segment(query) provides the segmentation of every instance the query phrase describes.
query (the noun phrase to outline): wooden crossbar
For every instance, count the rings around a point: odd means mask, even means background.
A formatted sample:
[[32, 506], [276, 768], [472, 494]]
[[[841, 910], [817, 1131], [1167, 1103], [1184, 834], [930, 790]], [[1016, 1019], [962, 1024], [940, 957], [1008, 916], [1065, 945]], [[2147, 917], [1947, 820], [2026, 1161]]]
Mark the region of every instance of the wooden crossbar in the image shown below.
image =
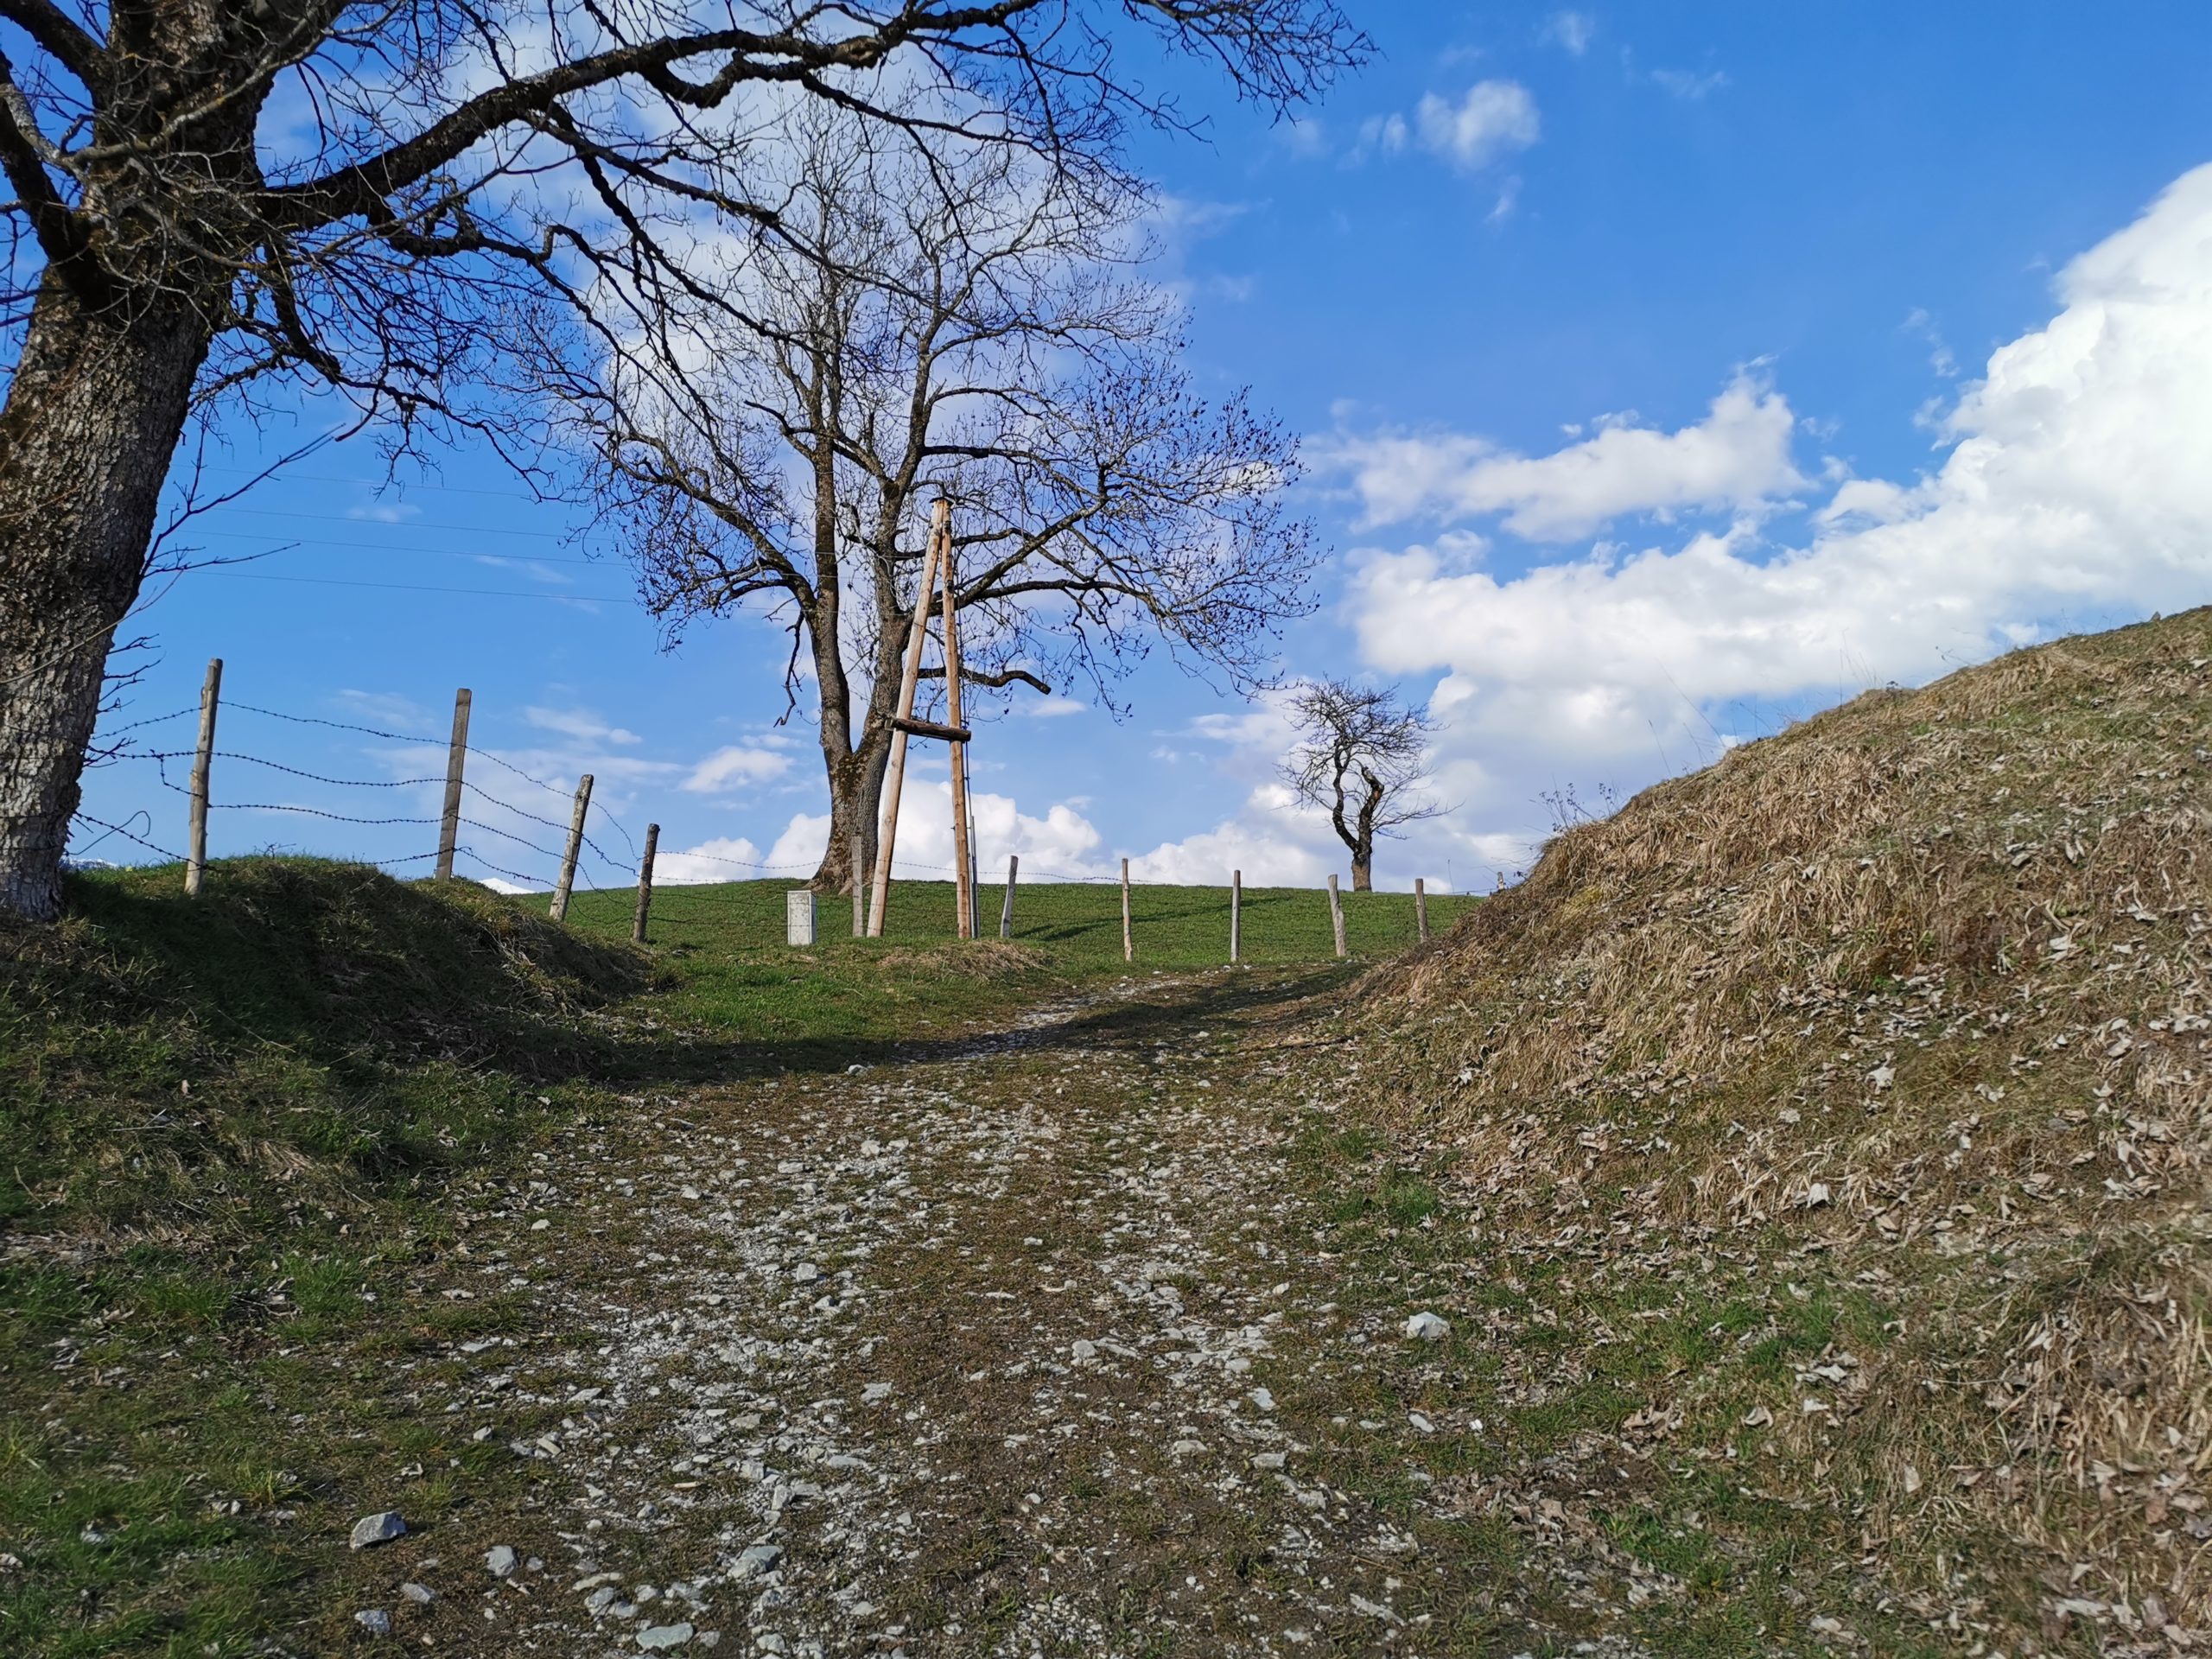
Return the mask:
[[963, 744], [972, 740], [972, 728], [940, 724], [914, 717], [894, 715], [890, 722], [893, 729], [913, 735]]

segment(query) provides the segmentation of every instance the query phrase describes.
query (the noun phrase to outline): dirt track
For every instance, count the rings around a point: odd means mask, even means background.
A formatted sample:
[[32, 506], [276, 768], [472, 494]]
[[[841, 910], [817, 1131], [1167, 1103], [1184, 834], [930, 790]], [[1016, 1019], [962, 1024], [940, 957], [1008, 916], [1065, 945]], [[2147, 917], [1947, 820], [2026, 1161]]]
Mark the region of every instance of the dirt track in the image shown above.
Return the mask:
[[[543, 1169], [543, 1184], [471, 1230], [471, 1260], [563, 1310], [563, 1335], [447, 1356], [448, 1391], [425, 1407], [464, 1412], [537, 1466], [537, 1508], [438, 1542], [435, 1605], [395, 1604], [397, 1625], [443, 1649], [587, 1654], [666, 1649], [835, 1655], [1504, 1654], [1550, 1645], [1497, 1575], [1497, 1529], [1461, 1520], [1480, 1423], [1436, 1405], [1456, 1344], [1407, 1338], [1419, 1287], [1349, 1284], [1333, 1255], [1300, 1139], [1336, 1133], [1338, 1058], [1313, 1040], [1290, 984], [1138, 981], [1117, 998], [1050, 1010], [1002, 1036], [896, 1065], [781, 1077], [646, 1107], [619, 1133], [578, 1136]], [[519, 1552], [512, 1576], [494, 1580], [480, 1553], [499, 1543]]]

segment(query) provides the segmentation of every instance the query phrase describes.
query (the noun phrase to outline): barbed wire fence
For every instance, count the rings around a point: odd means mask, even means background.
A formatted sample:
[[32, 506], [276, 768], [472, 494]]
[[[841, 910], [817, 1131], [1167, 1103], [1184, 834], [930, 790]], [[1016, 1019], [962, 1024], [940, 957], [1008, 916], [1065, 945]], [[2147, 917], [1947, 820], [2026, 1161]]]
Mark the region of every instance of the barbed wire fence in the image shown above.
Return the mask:
[[[132, 721], [103, 733], [90, 758], [94, 766], [150, 767], [154, 785], [184, 802], [191, 825], [187, 851], [169, 847], [144, 808], [114, 823], [80, 810], [73, 823], [70, 861], [80, 867], [107, 862], [92, 855], [118, 840], [187, 868], [187, 891], [196, 891], [209, 814], [275, 814], [371, 830], [418, 830], [438, 842], [429, 850], [363, 860], [395, 874], [416, 874], [423, 866], [473, 877], [514, 895], [554, 894], [554, 914], [563, 915], [569, 892], [639, 891], [638, 932], [643, 938], [648, 891], [653, 919], [681, 925], [687, 907], [677, 895], [713, 885], [691, 880], [700, 864], [731, 872], [728, 881], [811, 875], [818, 862], [774, 863], [692, 849], [662, 856], [683, 861], [684, 876], [654, 882], [655, 825], [649, 826], [644, 850], [619, 811], [592, 798], [589, 776], [571, 785], [539, 776], [493, 749], [466, 740], [467, 694], [464, 690], [452, 738], [283, 710], [232, 699], [219, 703], [225, 747], [214, 744], [220, 664], [215, 663], [201, 702]], [[447, 770], [379, 778], [346, 776], [270, 758], [235, 737], [239, 716], [448, 754]], [[1187, 886], [1134, 879], [1126, 858], [1118, 874], [1021, 866], [1018, 851], [1005, 855], [1007, 904], [988, 918], [984, 893], [998, 870], [983, 857], [971, 816], [969, 841], [976, 935], [1001, 931], [1018, 870], [1034, 882], [1122, 889], [1123, 950], [1131, 957], [1129, 892], [1147, 886]], [[209, 786], [217, 766], [346, 792], [361, 804], [358, 812], [280, 798], [285, 789], [248, 788], [249, 798], [231, 799]], [[408, 790], [445, 789], [446, 811], [437, 814], [381, 810]], [[200, 741], [192, 748], [165, 747], [155, 730], [196, 715], [200, 715]], [[1227, 888], [1230, 960], [1239, 960], [1240, 871]], [[1344, 924], [1335, 875], [1326, 885], [1337, 956], [1346, 955]], [[554, 817], [514, 798], [523, 789], [542, 792], [571, 809], [568, 822]], [[898, 875], [958, 876], [957, 869], [901, 857]], [[478, 760], [498, 771], [512, 786], [489, 790], [469, 772]], [[1424, 883], [1415, 883], [1420, 938], [1430, 937]]]

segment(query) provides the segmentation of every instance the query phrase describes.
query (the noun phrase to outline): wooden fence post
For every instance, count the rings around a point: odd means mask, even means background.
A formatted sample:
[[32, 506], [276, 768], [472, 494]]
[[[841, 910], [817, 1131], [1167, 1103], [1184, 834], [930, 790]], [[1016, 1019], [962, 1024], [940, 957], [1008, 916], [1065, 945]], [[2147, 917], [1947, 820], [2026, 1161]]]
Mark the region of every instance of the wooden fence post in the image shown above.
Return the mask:
[[435, 873], [439, 879], [452, 877], [462, 798], [464, 770], [472, 705], [472, 692], [465, 688], [456, 690], [440, 833]]
[[1232, 965], [1241, 962], [1241, 870], [1234, 870], [1232, 874], [1230, 921], [1230, 959]]
[[1130, 897], [1129, 860], [1125, 856], [1121, 859], [1121, 886], [1122, 918], [1125, 963], [1134, 962], [1134, 956]]
[[640, 864], [637, 905], [633, 930], [633, 942], [641, 945], [648, 942], [648, 921], [652, 892], [652, 877], [659, 826], [656, 823], [648, 823]]
[[1345, 928], [1338, 887], [1338, 877], [1332, 872], [1326, 880], [1335, 956], [1341, 959], [1346, 956]]
[[1425, 879], [1416, 877], [1414, 888], [1419, 940], [1425, 943], [1430, 938], [1430, 931], [1425, 891]]
[[553, 919], [564, 921], [580, 854], [594, 779], [591, 774], [583, 774], [575, 796], [567, 845], [550, 912]]
[[854, 836], [849, 838], [849, 858], [851, 874], [853, 911], [853, 937], [857, 939], [864, 937], [866, 932], [865, 895], [865, 875], [862, 867], [863, 842], [861, 836]]
[[1000, 927], [1001, 939], [1010, 939], [1019, 862], [1018, 855], [1010, 855]]
[[210, 777], [222, 667], [221, 658], [210, 659], [203, 685], [198, 740], [191, 777], [188, 853], [184, 888], [188, 895], [196, 895], [200, 890], [204, 874]]

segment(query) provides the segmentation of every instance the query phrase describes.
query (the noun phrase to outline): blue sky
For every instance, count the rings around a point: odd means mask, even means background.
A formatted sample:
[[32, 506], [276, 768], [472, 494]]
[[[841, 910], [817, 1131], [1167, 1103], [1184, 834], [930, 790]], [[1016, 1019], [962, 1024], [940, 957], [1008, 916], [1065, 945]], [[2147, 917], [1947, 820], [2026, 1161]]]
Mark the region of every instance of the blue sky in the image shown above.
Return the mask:
[[[2179, 5], [2090, 9], [1986, 5], [1728, 8], [1648, 5], [1557, 11], [1399, 5], [1363, 15], [1382, 55], [1300, 124], [1272, 127], [1192, 79], [1207, 142], [1144, 137], [1137, 155], [1162, 192], [1163, 279], [1185, 295], [1201, 383], [1251, 388], [1306, 438], [1306, 505], [1333, 550], [1320, 613], [1286, 631], [1283, 667], [1399, 682], [1438, 716], [1440, 789], [1456, 809], [1382, 857], [1380, 880], [1477, 886], [1523, 866], [1550, 820], [1547, 791], [1628, 791], [1873, 683], [1920, 681], [2014, 643], [2202, 601], [2212, 554], [2212, 12]], [[758, 620], [703, 626], [664, 653], [616, 548], [574, 546], [564, 512], [531, 502], [487, 455], [454, 451], [435, 476], [380, 493], [366, 448], [328, 449], [197, 524], [188, 539], [212, 556], [288, 546], [265, 560], [186, 575], [125, 627], [151, 642], [111, 728], [192, 705], [208, 657], [226, 660], [222, 747], [326, 775], [392, 781], [436, 772], [442, 758], [405, 742], [247, 713], [243, 705], [436, 738], [457, 684], [474, 690], [476, 741], [563, 789], [594, 771], [601, 807], [635, 836], [657, 819], [669, 877], [810, 869], [824, 801], [806, 710], [779, 729], [785, 639]], [[985, 862], [1020, 851], [1027, 874], [1098, 874], [1125, 853], [1159, 879], [1319, 880], [1343, 855], [1269, 785], [1286, 734], [1272, 712], [1149, 664], [1128, 685], [1129, 720], [1091, 708], [996, 720], [975, 745]], [[283, 847], [396, 860], [429, 851], [430, 831], [225, 806], [212, 831], [217, 853]], [[433, 814], [434, 786], [344, 790], [245, 762], [218, 762], [215, 796], [373, 817]], [[134, 760], [88, 775], [86, 813], [181, 847], [185, 802]], [[945, 861], [942, 794], [919, 788], [902, 839], [917, 869]], [[543, 881], [550, 860], [487, 831], [485, 863]], [[563, 802], [485, 766], [484, 786], [556, 820]], [[310, 408], [295, 431], [233, 435], [232, 467], [317, 426]], [[85, 825], [77, 843], [92, 857], [148, 857], [142, 849]], [[163, 749], [189, 747], [188, 716], [130, 734]], [[492, 813], [505, 830], [550, 846], [554, 830]]]

